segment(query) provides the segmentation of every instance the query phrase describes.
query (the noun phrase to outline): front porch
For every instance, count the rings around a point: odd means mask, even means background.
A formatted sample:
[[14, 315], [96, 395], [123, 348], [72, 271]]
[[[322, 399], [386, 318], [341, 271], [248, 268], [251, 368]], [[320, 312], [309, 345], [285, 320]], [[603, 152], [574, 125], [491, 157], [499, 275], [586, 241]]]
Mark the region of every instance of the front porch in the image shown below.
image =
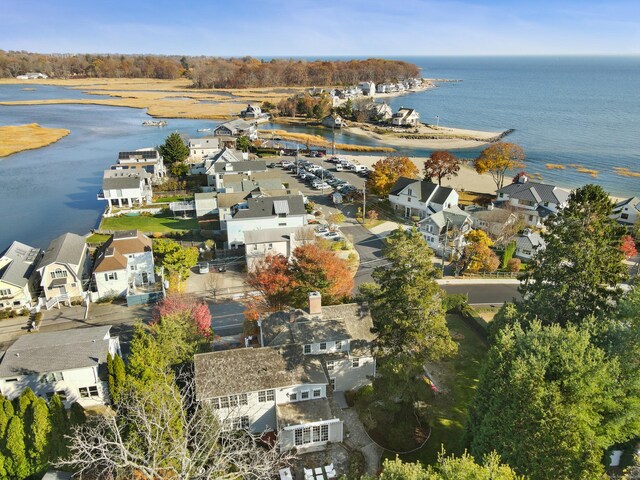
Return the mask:
[[282, 404], [277, 406], [277, 423], [280, 431], [279, 436], [280, 448], [289, 450], [295, 448], [300, 452], [323, 451], [329, 442], [343, 442], [343, 422], [332, 414], [328, 399], [320, 399]]

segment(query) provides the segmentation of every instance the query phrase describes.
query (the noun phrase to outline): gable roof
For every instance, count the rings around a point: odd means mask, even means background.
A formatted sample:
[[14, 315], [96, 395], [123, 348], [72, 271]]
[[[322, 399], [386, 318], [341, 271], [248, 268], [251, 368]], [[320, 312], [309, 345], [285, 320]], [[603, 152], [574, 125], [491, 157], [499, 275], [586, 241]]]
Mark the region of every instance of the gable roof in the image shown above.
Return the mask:
[[390, 195], [398, 195], [410, 185], [414, 191], [413, 195], [418, 197], [420, 202], [425, 202], [429, 201], [433, 203], [444, 204], [449, 196], [454, 190], [453, 188], [440, 186], [437, 184], [429, 181], [412, 179], [404, 177], [400, 177], [391, 188]]
[[101, 248], [98, 255], [94, 269], [94, 272], [102, 272], [126, 269], [127, 263], [126, 255], [141, 253], [152, 250], [152, 242], [150, 238], [137, 230], [131, 230], [127, 231], [119, 231], [114, 233]]
[[615, 211], [617, 210], [621, 210], [623, 207], [628, 206], [634, 208], [640, 212], [640, 197], [631, 197], [627, 199], [625, 199], [615, 204], [614, 209], [614, 213], [620, 213]]
[[315, 357], [303, 355], [301, 348], [294, 346], [282, 348], [245, 348], [194, 355], [196, 391], [196, 397], [198, 401], [205, 399], [223, 396], [311, 383], [327, 385], [328, 381], [320, 360]]
[[544, 248], [545, 244], [544, 240], [539, 233], [535, 232], [530, 232], [532, 233], [518, 235], [515, 239], [517, 249], [520, 250], [525, 249], [529, 249]]
[[66, 331], [50, 332], [45, 333], [41, 332], [36, 335], [26, 335], [19, 337], [13, 345], [8, 348], [0, 363], [0, 378], [67, 370], [72, 369], [97, 366], [105, 362], [108, 354], [110, 333], [111, 326], [105, 326], [75, 329], [71, 332]]
[[85, 238], [76, 234], [68, 232], [52, 240], [39, 263], [38, 268], [42, 268], [53, 263], [60, 263], [72, 265], [80, 265], [86, 247]]
[[0, 280], [13, 285], [24, 287], [28, 285], [29, 279], [38, 260], [41, 250], [27, 245], [15, 240], [0, 256], [0, 260], [9, 260], [7, 264], [0, 269]]
[[141, 180], [146, 176], [144, 170], [134, 169], [119, 169], [117, 170], [105, 170], [103, 177], [103, 183], [102, 181], [103, 190], [124, 189], [136, 189], [140, 188]]
[[256, 230], [250, 230], [244, 231], [244, 240], [245, 244], [251, 244], [270, 243], [288, 241], [300, 230], [312, 234], [313, 230], [313, 227], [280, 227], [276, 228], [272, 228]]
[[96, 264], [94, 268], [94, 272], [106, 272], [111, 271], [126, 270], [127, 266], [127, 258], [119, 252], [112, 246], [105, 247], [107, 248], [102, 248], [96, 260]]
[[266, 197], [252, 198], [247, 199], [248, 209], [239, 209], [233, 217], [234, 219], [247, 218], [256, 218], [269, 217], [277, 215], [275, 206], [277, 201], [281, 210], [283, 203], [278, 201], [283, 201], [287, 204], [289, 215], [304, 215], [306, 212], [302, 195], [289, 195], [285, 196]]
[[[235, 161], [231, 162], [222, 160], [213, 164], [213, 172], [217, 173], [228, 172], [237, 172], [260, 171], [267, 171], [266, 162], [263, 160], [247, 160]], [[208, 168], [207, 174], [210, 174], [212, 168]], [[231, 170], [227, 169], [227, 165], [231, 165]]]
[[417, 180], [416, 179], [412, 179], [405, 177], [400, 177], [394, 184], [391, 189], [389, 194], [392, 195], [397, 195], [409, 185], [410, 185], [417, 182]]
[[503, 193], [509, 195], [509, 197], [531, 202], [540, 203], [547, 202], [557, 204], [565, 203], [569, 197], [569, 193], [553, 185], [527, 181], [524, 183], [513, 183], [497, 190], [498, 194]]
[[220, 124], [214, 129], [214, 133], [219, 129], [221, 129], [221, 127], [226, 128], [233, 132], [235, 130], [247, 130], [251, 128], [252, 124], [241, 119], [235, 119]]
[[431, 222], [441, 229], [447, 225], [447, 219], [450, 225], [457, 227], [461, 227], [465, 222], [470, 221], [470, 215], [457, 206], [453, 206], [444, 210], [437, 212], [426, 217], [419, 223], [427, 222]]

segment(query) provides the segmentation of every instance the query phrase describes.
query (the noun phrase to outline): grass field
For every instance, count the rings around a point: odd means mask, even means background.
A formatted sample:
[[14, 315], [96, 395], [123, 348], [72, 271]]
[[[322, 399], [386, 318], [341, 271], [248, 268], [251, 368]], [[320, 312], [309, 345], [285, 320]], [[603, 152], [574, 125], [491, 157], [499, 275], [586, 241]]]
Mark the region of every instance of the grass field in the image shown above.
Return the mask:
[[37, 124], [31, 124], [16, 126], [4, 126], [0, 127], [0, 157], [7, 156], [21, 151], [40, 148], [55, 142], [69, 134], [70, 130], [62, 129], [44, 128]]
[[167, 215], [158, 215], [154, 216], [123, 216], [103, 218], [100, 228], [103, 230], [110, 230], [114, 231], [121, 230], [130, 230], [137, 229], [143, 232], [152, 232], [167, 233], [169, 232], [191, 230], [200, 228], [196, 219], [190, 219], [174, 218]]
[[110, 237], [110, 235], [106, 234], [102, 234], [94, 233], [86, 238], [86, 243], [91, 244], [100, 244], [106, 242]]

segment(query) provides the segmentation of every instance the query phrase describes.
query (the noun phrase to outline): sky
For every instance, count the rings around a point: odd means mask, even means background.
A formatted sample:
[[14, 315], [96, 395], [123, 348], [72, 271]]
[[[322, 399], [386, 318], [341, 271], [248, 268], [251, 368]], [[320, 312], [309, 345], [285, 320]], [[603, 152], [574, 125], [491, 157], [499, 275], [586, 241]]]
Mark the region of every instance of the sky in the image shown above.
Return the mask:
[[0, 49], [52, 53], [144, 53], [184, 55], [243, 56], [372, 56], [459, 55], [640, 54], [640, 0], [494, 0], [201, 0], [0, 0]]

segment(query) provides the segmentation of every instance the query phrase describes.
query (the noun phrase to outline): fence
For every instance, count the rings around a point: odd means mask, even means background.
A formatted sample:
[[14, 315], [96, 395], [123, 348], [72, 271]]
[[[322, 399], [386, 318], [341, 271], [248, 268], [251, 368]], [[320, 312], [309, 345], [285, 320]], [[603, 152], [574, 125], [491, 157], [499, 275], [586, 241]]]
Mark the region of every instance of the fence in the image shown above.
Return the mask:
[[461, 276], [468, 278], [494, 278], [498, 279], [503, 278], [513, 278], [517, 279], [522, 272], [505, 272], [497, 271], [495, 272], [481, 272], [472, 274], [470, 273], [465, 273]]

